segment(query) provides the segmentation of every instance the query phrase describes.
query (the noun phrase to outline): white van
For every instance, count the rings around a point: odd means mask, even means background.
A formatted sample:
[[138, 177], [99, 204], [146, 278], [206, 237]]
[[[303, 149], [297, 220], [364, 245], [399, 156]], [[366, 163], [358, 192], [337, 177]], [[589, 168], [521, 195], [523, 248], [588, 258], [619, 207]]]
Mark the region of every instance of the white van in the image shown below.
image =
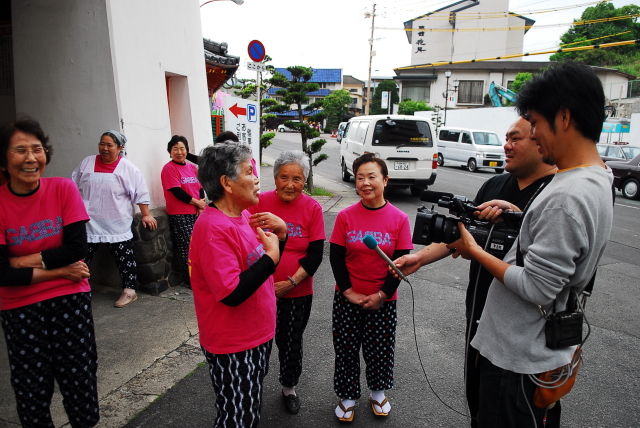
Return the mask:
[[356, 158], [367, 152], [377, 153], [386, 162], [389, 174], [388, 186], [410, 188], [412, 196], [419, 196], [422, 190], [434, 183], [436, 176], [437, 160], [438, 152], [429, 121], [425, 118], [417, 116], [391, 115], [375, 115], [371, 116], [358, 116], [350, 119], [344, 131], [340, 146], [340, 152], [342, 172], [342, 180], [346, 182], [354, 175], [352, 168], [353, 163]]
[[442, 165], [450, 163], [466, 166], [469, 171], [475, 172], [480, 168], [494, 168], [496, 173], [503, 173], [505, 164], [505, 157], [503, 145], [501, 140], [496, 133], [489, 131], [471, 129], [447, 127], [440, 127], [438, 134], [438, 165]]

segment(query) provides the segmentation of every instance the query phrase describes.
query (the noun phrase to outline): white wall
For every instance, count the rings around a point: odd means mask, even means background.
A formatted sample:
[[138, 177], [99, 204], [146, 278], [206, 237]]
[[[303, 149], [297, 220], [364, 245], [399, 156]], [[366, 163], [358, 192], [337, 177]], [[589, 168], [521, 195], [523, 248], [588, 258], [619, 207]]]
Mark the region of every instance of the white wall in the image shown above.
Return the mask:
[[[185, 135], [189, 140], [191, 151], [197, 153], [212, 142], [210, 115], [200, 18], [199, 4], [197, 0], [107, 0], [113, 61], [116, 78], [116, 89], [122, 128], [129, 141], [127, 150], [128, 158], [141, 169], [151, 190], [151, 207], [165, 205], [159, 178], [163, 165], [170, 159], [165, 146], [173, 134]], [[190, 106], [190, 111], [181, 110], [170, 119], [165, 78], [168, 73], [184, 77], [176, 90], [181, 90], [179, 104]]]
[[46, 171], [46, 176], [70, 176], [72, 171], [86, 155], [97, 154], [97, 147], [101, 133], [111, 128], [118, 129], [119, 123], [114, 85], [105, 0], [69, 0], [58, 2], [47, 0], [32, 0], [28, 1], [12, 1], [13, 42], [15, 93], [15, 105], [18, 116], [29, 115], [40, 122], [54, 149], [52, 160]]
[[[513, 107], [486, 107], [488, 108], [469, 109], [447, 110], [446, 126], [451, 127], [461, 127], [489, 131], [495, 132], [501, 138], [505, 135], [510, 125], [518, 119], [518, 115]], [[423, 116], [431, 118], [433, 112], [430, 111], [426, 112], [416, 112], [415, 116]], [[444, 116], [441, 111], [441, 118]]]
[[[474, 6], [458, 12], [456, 16], [455, 28], [462, 31], [425, 32], [424, 36], [419, 36], [419, 26], [423, 26], [427, 29], [450, 30], [454, 28], [446, 17], [449, 11], [459, 9], [462, 5], [456, 5], [423, 19], [413, 21], [413, 26], [411, 50], [411, 65], [443, 61], [452, 61], [489, 58], [522, 52], [524, 33], [524, 29], [505, 31], [483, 31], [484, 28], [524, 27], [525, 20], [513, 16], [490, 18], [486, 18], [487, 12], [507, 12], [509, 7], [509, 0], [485, 0]], [[485, 19], [478, 19], [472, 15], [481, 13], [485, 14]], [[424, 45], [416, 44], [422, 38]], [[419, 47], [423, 48], [426, 52], [418, 52]], [[514, 58], [510, 61], [517, 61], [523, 58]], [[479, 31], [467, 31], [476, 29]]]

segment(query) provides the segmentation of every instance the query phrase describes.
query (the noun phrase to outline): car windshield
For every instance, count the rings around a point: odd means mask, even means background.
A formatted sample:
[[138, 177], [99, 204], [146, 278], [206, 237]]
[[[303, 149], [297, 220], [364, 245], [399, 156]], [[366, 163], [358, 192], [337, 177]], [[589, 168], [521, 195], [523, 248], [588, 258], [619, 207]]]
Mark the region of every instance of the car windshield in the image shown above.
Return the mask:
[[625, 155], [627, 159], [632, 159], [638, 155], [640, 154], [640, 147], [630, 147], [626, 146], [628, 147], [621, 147], [621, 148]]
[[379, 120], [375, 126], [373, 141], [373, 146], [396, 146], [433, 147], [432, 135], [427, 121], [405, 120]]
[[501, 142], [496, 133], [492, 133], [484, 132], [474, 132], [473, 134], [476, 144], [481, 145], [502, 146]]

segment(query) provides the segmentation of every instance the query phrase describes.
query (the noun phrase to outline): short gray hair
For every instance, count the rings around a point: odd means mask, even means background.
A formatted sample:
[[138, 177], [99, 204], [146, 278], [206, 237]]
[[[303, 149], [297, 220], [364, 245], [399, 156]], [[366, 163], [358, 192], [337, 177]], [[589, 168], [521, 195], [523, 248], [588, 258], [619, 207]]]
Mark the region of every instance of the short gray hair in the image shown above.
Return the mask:
[[281, 167], [290, 164], [296, 164], [300, 166], [303, 170], [304, 180], [306, 181], [308, 177], [310, 168], [309, 163], [309, 159], [307, 155], [301, 151], [298, 150], [294, 151], [283, 151], [275, 162], [273, 170], [274, 179], [276, 179], [279, 173]]
[[221, 176], [226, 176], [233, 181], [237, 181], [240, 173], [240, 164], [251, 160], [251, 150], [250, 146], [242, 144], [228, 142], [230, 143], [218, 144], [209, 146], [202, 150], [199, 156], [198, 168], [198, 179], [210, 200], [215, 201], [219, 199], [223, 196], [225, 191], [220, 182]]

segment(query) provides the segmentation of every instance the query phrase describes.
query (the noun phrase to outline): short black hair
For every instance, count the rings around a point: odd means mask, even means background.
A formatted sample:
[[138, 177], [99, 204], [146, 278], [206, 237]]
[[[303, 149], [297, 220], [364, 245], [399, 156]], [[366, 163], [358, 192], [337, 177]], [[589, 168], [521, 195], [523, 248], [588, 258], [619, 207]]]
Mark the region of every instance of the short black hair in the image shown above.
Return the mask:
[[230, 131], [224, 131], [219, 134], [216, 138], [216, 143], [222, 143], [230, 141], [235, 142], [239, 142], [239, 140], [236, 134]]
[[[41, 143], [45, 149], [46, 157], [46, 164], [50, 164], [51, 156], [53, 151], [52, 147], [48, 144], [49, 138], [45, 134], [40, 125], [39, 122], [29, 117], [24, 117], [12, 122], [10, 122], [0, 127], [0, 167], [7, 169], [8, 160], [7, 156], [12, 136], [17, 132], [21, 132], [35, 136]], [[7, 171], [3, 171], [5, 176], [9, 179]]]
[[167, 147], [167, 151], [170, 153], [173, 147], [174, 146], [179, 142], [183, 142], [187, 151], [188, 154], [189, 152], [189, 147], [187, 139], [183, 136], [178, 135], [174, 135], [168, 143]]
[[529, 111], [535, 111], [545, 118], [555, 133], [554, 123], [557, 114], [563, 107], [571, 112], [571, 117], [577, 130], [585, 137], [595, 142], [599, 140], [605, 115], [604, 109], [605, 103], [605, 97], [602, 83], [595, 73], [592, 67], [578, 62], [569, 61], [554, 64], [528, 81], [518, 93], [515, 103], [515, 107], [519, 115], [527, 119]]
[[360, 166], [367, 163], [375, 163], [379, 166], [381, 173], [384, 178], [388, 177], [388, 168], [384, 160], [380, 158], [377, 153], [365, 153], [359, 157], [354, 160], [352, 167], [355, 176]]

